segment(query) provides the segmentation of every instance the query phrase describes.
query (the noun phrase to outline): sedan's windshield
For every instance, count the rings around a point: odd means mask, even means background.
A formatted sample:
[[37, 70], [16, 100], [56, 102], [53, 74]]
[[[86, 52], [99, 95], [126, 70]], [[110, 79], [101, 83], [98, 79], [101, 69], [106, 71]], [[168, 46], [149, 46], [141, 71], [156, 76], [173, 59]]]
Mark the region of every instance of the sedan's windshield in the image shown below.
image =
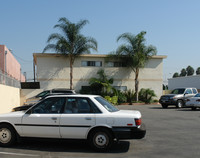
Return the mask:
[[110, 112], [113, 112], [120, 111], [110, 103], [103, 98], [101, 97], [95, 97], [95, 98], [104, 108]]
[[170, 93], [173, 94], [183, 94], [185, 90], [184, 88], [182, 89], [175, 89]]

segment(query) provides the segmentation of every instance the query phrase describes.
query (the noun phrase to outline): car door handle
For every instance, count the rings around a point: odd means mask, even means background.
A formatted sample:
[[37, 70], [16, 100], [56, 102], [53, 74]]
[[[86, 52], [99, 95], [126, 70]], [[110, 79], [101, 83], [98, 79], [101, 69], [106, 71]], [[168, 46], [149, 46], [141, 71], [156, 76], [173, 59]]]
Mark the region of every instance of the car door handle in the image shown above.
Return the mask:
[[86, 117], [85, 120], [92, 120], [92, 118], [90, 117]]
[[53, 120], [57, 120], [57, 118], [55, 117], [50, 118]]

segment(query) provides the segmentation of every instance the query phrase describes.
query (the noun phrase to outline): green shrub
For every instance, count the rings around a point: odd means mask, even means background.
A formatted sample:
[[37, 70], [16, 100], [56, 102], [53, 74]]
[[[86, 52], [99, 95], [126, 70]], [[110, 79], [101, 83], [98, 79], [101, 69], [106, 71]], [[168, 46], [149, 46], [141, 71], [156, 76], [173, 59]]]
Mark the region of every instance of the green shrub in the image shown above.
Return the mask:
[[134, 91], [129, 89], [129, 90], [125, 92], [125, 95], [127, 99], [127, 102], [131, 105], [133, 103], [135, 96], [135, 92]]
[[112, 103], [112, 98], [109, 96], [105, 96], [104, 98], [111, 103]]
[[110, 99], [112, 100], [112, 104], [117, 105], [118, 103], [118, 96], [114, 96]]
[[139, 93], [139, 100], [143, 101], [147, 104], [149, 104], [153, 102], [153, 97], [155, 97], [156, 96], [154, 91], [150, 89], [146, 89], [142, 88]]
[[124, 92], [120, 91], [119, 90], [117, 94], [118, 96], [118, 104], [125, 103], [127, 102], [127, 99]]

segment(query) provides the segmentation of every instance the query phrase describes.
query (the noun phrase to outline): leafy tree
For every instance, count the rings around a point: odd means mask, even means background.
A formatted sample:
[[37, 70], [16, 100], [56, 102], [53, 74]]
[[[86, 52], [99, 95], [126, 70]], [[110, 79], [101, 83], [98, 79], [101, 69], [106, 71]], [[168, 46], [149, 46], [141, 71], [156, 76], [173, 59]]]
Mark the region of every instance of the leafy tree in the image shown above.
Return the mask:
[[196, 75], [200, 75], [200, 67], [198, 67], [196, 71]]
[[168, 90], [168, 86], [163, 84], [163, 90]]
[[108, 78], [108, 77], [105, 73], [103, 69], [100, 69], [97, 73], [99, 77], [100, 78], [91, 78], [89, 82], [89, 83], [93, 89], [96, 88], [96, 92], [99, 94], [108, 95], [112, 90], [115, 94], [116, 93], [116, 89], [111, 86], [112, 85], [114, 80], [112, 79], [114, 78]]
[[193, 67], [189, 66], [186, 68], [187, 74], [187, 76], [190, 76], [194, 74], [194, 70]]
[[125, 64], [126, 62], [127, 67], [131, 68], [132, 70], [135, 74], [135, 93], [136, 101], [138, 101], [138, 96], [139, 82], [138, 78], [139, 76], [139, 72], [142, 67], [143, 69], [145, 65], [151, 56], [156, 55], [156, 51], [157, 52], [155, 47], [151, 45], [146, 47], [144, 35], [145, 37], [146, 32], [143, 31], [136, 35], [134, 35], [130, 33], [125, 33], [121, 35], [117, 38], [117, 41], [122, 40], [125, 42], [125, 43], [119, 46], [115, 53], [110, 55], [110, 58], [113, 57], [123, 61]]
[[180, 75], [181, 76], [186, 76], [187, 74], [186, 69], [182, 69]]
[[173, 74], [173, 78], [179, 77], [179, 76], [178, 72], [177, 72]]
[[[50, 49], [55, 51], [57, 53], [63, 54], [67, 56], [69, 58], [70, 68], [70, 89], [73, 89], [73, 64], [75, 60], [75, 58], [82, 54], [90, 53], [90, 49], [96, 50], [97, 52], [97, 43], [95, 39], [90, 37], [86, 37], [80, 33], [81, 29], [89, 22], [86, 20], [82, 20], [77, 23], [73, 23], [64, 17], [61, 17], [58, 22], [60, 24], [55, 25], [54, 28], [58, 28], [61, 30], [61, 34], [57, 33], [54, 33], [49, 36], [47, 41], [48, 45], [44, 48], [43, 53]], [[55, 42], [56, 43], [51, 43], [51, 42]]]

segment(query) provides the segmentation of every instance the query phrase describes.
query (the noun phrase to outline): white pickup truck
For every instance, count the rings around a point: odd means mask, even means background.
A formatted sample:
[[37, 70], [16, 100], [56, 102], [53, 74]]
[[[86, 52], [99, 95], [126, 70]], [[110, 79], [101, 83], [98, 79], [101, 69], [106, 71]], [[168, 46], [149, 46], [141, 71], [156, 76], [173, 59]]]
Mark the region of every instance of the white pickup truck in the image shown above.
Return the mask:
[[88, 140], [92, 148], [99, 151], [104, 151], [110, 148], [114, 140], [127, 139], [140, 139], [144, 137], [146, 133], [146, 131], [141, 121], [141, 114], [139, 111], [123, 110], [119, 110], [115, 107], [99, 96], [89, 95], [54, 95], [46, 98], [35, 105], [29, 109], [25, 111], [12, 112], [7, 114], [0, 114], [0, 146], [9, 146], [16, 142], [17, 138], [25, 137], [48, 138], [71, 139], [83, 139]]

